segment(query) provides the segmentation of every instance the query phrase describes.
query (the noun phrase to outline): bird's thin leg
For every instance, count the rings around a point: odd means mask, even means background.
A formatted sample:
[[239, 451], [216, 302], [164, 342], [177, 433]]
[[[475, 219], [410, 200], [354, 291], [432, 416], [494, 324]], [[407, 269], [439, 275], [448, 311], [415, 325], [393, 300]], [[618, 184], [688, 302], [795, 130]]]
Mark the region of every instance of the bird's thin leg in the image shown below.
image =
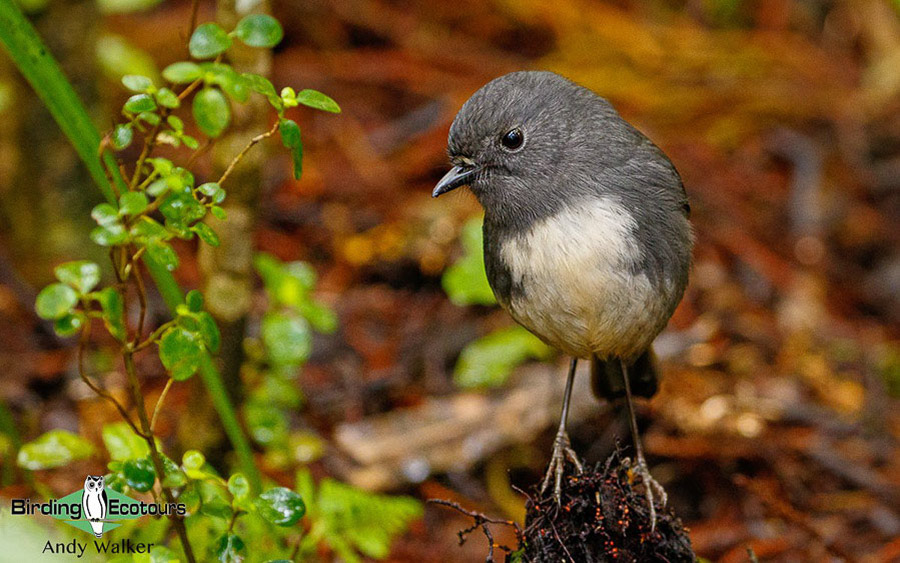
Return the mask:
[[549, 485], [552, 476], [554, 480], [554, 497], [558, 505], [561, 501], [562, 476], [563, 477], [566, 459], [573, 463], [580, 474], [584, 469], [575, 452], [571, 447], [566, 427], [569, 408], [577, 362], [577, 358], [573, 357], [570, 364], [566, 385], [559, 427], [554, 443], [551, 461], [542, 483], [540, 490], [542, 494]]
[[667, 494], [663, 488], [651, 475], [644, 456], [634, 408], [627, 368], [624, 360], [621, 364], [631, 429], [635, 451], [635, 461], [634, 472], [640, 476], [650, 508], [651, 532], [655, 531], [656, 521], [656, 509], [654, 503], [654, 493], [659, 495], [662, 506], [666, 506]]

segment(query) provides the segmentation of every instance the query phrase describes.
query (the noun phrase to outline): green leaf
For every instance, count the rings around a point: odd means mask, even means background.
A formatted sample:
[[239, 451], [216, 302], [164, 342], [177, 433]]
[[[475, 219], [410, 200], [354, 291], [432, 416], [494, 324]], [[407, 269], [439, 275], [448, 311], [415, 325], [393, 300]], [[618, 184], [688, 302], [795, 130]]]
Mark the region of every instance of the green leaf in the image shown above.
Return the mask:
[[265, 96], [271, 105], [280, 112], [284, 109], [284, 104], [281, 98], [276, 91], [271, 81], [257, 74], [249, 73], [241, 74], [250, 89]]
[[546, 359], [552, 355], [552, 349], [522, 327], [517, 326], [493, 332], [467, 345], [461, 353], [454, 370], [454, 382], [464, 388], [495, 387], [503, 384], [516, 366], [531, 358]]
[[172, 109], [180, 107], [180, 101], [177, 95], [170, 89], [163, 87], [155, 95], [156, 100], [161, 106]]
[[214, 217], [220, 220], [224, 220], [227, 218], [227, 214], [225, 210], [221, 207], [217, 206], [211, 206], [210, 211]]
[[197, 313], [202, 311], [203, 309], [204, 298], [201, 292], [197, 290], [190, 290], [185, 297], [185, 302], [191, 312]]
[[60, 319], [68, 315], [78, 302], [78, 296], [75, 290], [68, 286], [61, 283], [54, 283], [44, 288], [38, 295], [36, 299], [35, 309], [39, 317], [48, 320], [55, 320]]
[[284, 146], [291, 149], [291, 153], [293, 166], [293, 175], [295, 179], [300, 179], [302, 172], [302, 168], [303, 148], [301, 140], [301, 132], [297, 123], [289, 119], [281, 119], [279, 122], [279, 130], [282, 140]]
[[249, 512], [252, 508], [252, 503], [250, 498], [251, 492], [250, 484], [246, 477], [241, 473], [235, 473], [227, 480], [227, 487], [232, 496], [232, 505], [235, 510], [241, 510]]
[[212, 138], [218, 137], [230, 123], [231, 117], [230, 105], [222, 92], [215, 88], [205, 88], [196, 94], [193, 100], [192, 110], [195, 121], [203, 133]]
[[163, 78], [171, 83], [180, 84], [193, 82], [202, 76], [202, 69], [198, 64], [187, 61], [182, 61], [171, 64], [162, 71]]
[[245, 406], [245, 419], [251, 435], [262, 446], [269, 447], [282, 446], [286, 444], [288, 436], [289, 422], [283, 410], [273, 409], [270, 404], [251, 403]]
[[97, 293], [97, 299], [101, 305], [103, 321], [110, 334], [119, 341], [124, 341], [126, 337], [126, 331], [124, 321], [124, 300], [122, 296], [115, 288], [107, 287]]
[[116, 125], [110, 138], [112, 146], [116, 150], [122, 150], [128, 147], [131, 143], [133, 139], [133, 129], [130, 123], [120, 124]]
[[235, 33], [239, 39], [251, 47], [269, 48], [273, 47], [279, 43], [283, 37], [283, 30], [279, 22], [274, 18], [268, 15], [262, 14], [252, 14], [245, 17], [240, 21], [235, 29]]
[[129, 487], [139, 492], [148, 492], [153, 486], [156, 479], [156, 475], [153, 463], [148, 457], [134, 459], [130, 459], [124, 462], [121, 472], [125, 482]]
[[102, 439], [111, 459], [117, 461], [125, 461], [134, 459], [145, 458], [150, 453], [148, 444], [143, 438], [137, 435], [127, 423], [123, 422], [114, 422], [103, 426], [102, 433]]
[[85, 314], [81, 312], [74, 312], [66, 315], [54, 321], [54, 330], [59, 336], [64, 337], [72, 336], [81, 330], [82, 327], [87, 320], [87, 318]]
[[262, 278], [266, 290], [270, 297], [278, 303], [295, 308], [299, 308], [309, 301], [309, 292], [314, 288], [317, 276], [315, 271], [308, 263], [299, 261], [285, 264], [273, 256], [266, 253], [258, 253], [254, 259], [254, 265]]
[[152, 126], [155, 126], [159, 124], [161, 119], [159, 115], [150, 111], [146, 111], [141, 113], [136, 117], [140, 120]]
[[296, 94], [296, 101], [306, 106], [325, 111], [335, 113], [340, 113], [340, 107], [332, 98], [318, 91], [310, 89], [304, 89]]
[[189, 229], [197, 234], [199, 238], [208, 244], [215, 247], [220, 245], [220, 239], [213, 229], [203, 222], [198, 222]]
[[199, 142], [193, 137], [185, 134], [181, 134], [180, 137], [185, 146], [186, 146], [190, 149], [195, 150], [199, 147]]
[[144, 112], [150, 112], [156, 109], [157, 106], [152, 96], [145, 94], [137, 94], [130, 97], [123, 106], [123, 109], [128, 112], [134, 114], [138, 114]]
[[226, 194], [219, 184], [214, 182], [208, 182], [199, 186], [198, 189], [201, 193], [209, 197], [214, 204], [218, 204], [224, 201]]
[[463, 257], [445, 271], [442, 277], [442, 286], [453, 303], [460, 306], [473, 304], [486, 305], [496, 304], [496, 300], [487, 279], [483, 257], [482, 228], [482, 218], [472, 218], [462, 227], [461, 240], [464, 251]]
[[263, 318], [262, 323], [262, 338], [271, 361], [277, 364], [297, 365], [302, 363], [308, 358], [311, 346], [311, 335], [307, 321], [301, 317], [279, 312], [267, 312]]
[[245, 559], [242, 554], [245, 550], [245, 545], [240, 537], [233, 533], [226, 533], [218, 540], [216, 548], [216, 557], [222, 563], [240, 563]]
[[203, 311], [198, 314], [198, 320], [199, 324], [198, 331], [201, 335], [206, 346], [211, 352], [216, 353], [219, 349], [221, 341], [221, 336], [217, 325], [212, 316], [207, 312]]
[[166, 487], [173, 487], [175, 488], [184, 486], [187, 482], [187, 476], [175, 462], [167, 456], [161, 453], [165, 477], [162, 482], [162, 485]]
[[167, 118], [167, 122], [170, 127], [176, 132], [182, 132], [184, 128], [184, 123], [182, 119], [175, 115], [168, 115]]
[[183, 454], [182, 461], [183, 467], [187, 470], [194, 471], [202, 469], [206, 462], [205, 457], [202, 453], [196, 450], [188, 450]]
[[74, 261], [61, 264], [54, 269], [54, 273], [58, 280], [77, 290], [80, 294], [85, 294], [91, 291], [100, 282], [100, 269], [97, 264], [89, 261]]
[[109, 203], [102, 203], [92, 208], [91, 217], [101, 226], [108, 226], [119, 222], [119, 217], [117, 208]]
[[306, 507], [300, 495], [284, 487], [275, 487], [263, 492], [255, 502], [261, 516], [273, 524], [284, 527], [292, 526], [298, 522], [306, 512]]
[[130, 74], [122, 77], [121, 81], [124, 86], [131, 91], [145, 93], [153, 86], [152, 80], [146, 76]]
[[119, 245], [128, 241], [128, 233], [122, 225], [118, 224], [98, 227], [92, 230], [89, 237], [98, 245], [107, 247]]
[[149, 203], [147, 197], [144, 193], [131, 191], [133, 192], [127, 192], [120, 197], [119, 204], [119, 214], [127, 216], [132, 216], [140, 214], [148, 207]]
[[231, 40], [227, 33], [218, 25], [214, 23], [205, 23], [200, 25], [196, 28], [189, 41], [189, 50], [192, 57], [199, 59], [207, 59], [212, 58], [227, 50], [231, 45]]
[[49, 469], [63, 466], [75, 460], [86, 458], [93, 454], [93, 445], [86, 439], [67, 431], [58, 429], [49, 431], [33, 441], [23, 445], [18, 453], [17, 463], [20, 467], [31, 470]]
[[200, 366], [205, 354], [202, 338], [197, 333], [189, 331], [181, 327], [174, 327], [164, 333], [158, 344], [159, 348], [159, 356], [163, 365], [169, 372], [171, 377], [178, 381], [185, 380], [194, 375]]
[[179, 264], [179, 260], [177, 255], [170, 245], [162, 241], [157, 241], [152, 243], [147, 243], [147, 254], [151, 256], [154, 261], [162, 266], [170, 272], [175, 270]]
[[166, 227], [177, 230], [182, 235], [190, 233], [187, 230], [191, 224], [202, 218], [206, 213], [206, 208], [198, 202], [192, 193], [183, 191], [180, 193], [173, 193], [168, 196], [160, 207], [160, 211], [166, 219]]
[[249, 85], [242, 75], [238, 74], [231, 66], [223, 63], [203, 63], [201, 66], [205, 73], [205, 80], [207, 85], [218, 85], [223, 89], [228, 96], [242, 103], [246, 102], [249, 97], [250, 90]]
[[334, 311], [324, 305], [308, 299], [300, 304], [299, 309], [303, 315], [318, 332], [326, 334], [331, 334], [335, 332], [338, 326], [338, 318]]

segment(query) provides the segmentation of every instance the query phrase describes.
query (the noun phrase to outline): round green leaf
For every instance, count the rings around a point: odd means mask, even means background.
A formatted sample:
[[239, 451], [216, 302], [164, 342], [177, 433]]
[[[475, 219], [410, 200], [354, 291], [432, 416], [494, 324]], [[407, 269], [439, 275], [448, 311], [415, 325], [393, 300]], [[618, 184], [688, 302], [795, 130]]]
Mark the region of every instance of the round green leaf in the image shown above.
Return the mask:
[[147, 94], [137, 94], [130, 97], [126, 102], [124, 106], [124, 110], [133, 114], [137, 114], [145, 112], [149, 112], [155, 110], [157, 106], [155, 102], [151, 96]]
[[161, 106], [172, 109], [180, 107], [180, 101], [176, 94], [171, 89], [163, 87], [155, 95], [157, 101]]
[[188, 450], [183, 454], [182, 463], [185, 469], [192, 470], [200, 470], [206, 462], [205, 457], [202, 453], [196, 450]]
[[89, 261], [74, 261], [61, 264], [54, 269], [54, 273], [58, 280], [72, 287], [82, 294], [90, 292], [100, 281], [100, 269], [97, 264]]
[[269, 48], [273, 47], [279, 43], [283, 37], [283, 29], [279, 22], [274, 18], [268, 15], [262, 14], [252, 14], [243, 18], [238, 24], [235, 30], [237, 37], [246, 44], [254, 47]]
[[114, 287], [108, 287], [97, 293], [97, 299], [101, 305], [102, 313], [102, 318], [107, 329], [112, 336], [120, 341], [124, 341], [126, 337], [126, 331], [124, 321], [124, 298]]
[[219, 184], [214, 182], [208, 182], [199, 186], [198, 189], [201, 193], [211, 198], [213, 204], [220, 204], [225, 198], [226, 194]]
[[119, 221], [118, 210], [112, 205], [108, 203], [101, 203], [92, 209], [91, 216], [99, 225], [104, 226], [115, 224]]
[[197, 333], [189, 331], [181, 327], [174, 327], [164, 333], [159, 343], [159, 357], [164, 366], [169, 372], [172, 378], [179, 381], [188, 379], [198, 370], [205, 354], [202, 339]]
[[130, 145], [133, 139], [133, 131], [132, 126], [129, 122], [125, 124], [119, 124], [115, 127], [111, 136], [111, 144], [115, 150], [122, 150]]
[[311, 345], [311, 335], [308, 323], [304, 318], [279, 312], [269, 312], [264, 317], [262, 323], [262, 338], [271, 361], [277, 364], [297, 365], [303, 362], [308, 358]]
[[114, 246], [127, 242], [128, 238], [128, 233], [122, 225], [118, 224], [98, 227], [91, 231], [90, 237], [96, 244], [107, 247]]
[[340, 113], [340, 108], [334, 100], [328, 96], [315, 90], [309, 89], [305, 89], [296, 94], [296, 101], [301, 104], [317, 109], [334, 113]]
[[204, 298], [201, 292], [197, 290], [191, 290], [186, 294], [185, 301], [189, 310], [196, 313], [201, 312], [203, 309]]
[[193, 98], [192, 110], [195, 121], [203, 133], [210, 137], [218, 137], [230, 123], [231, 117], [231, 111], [230, 106], [224, 94], [216, 88], [204, 88]]
[[241, 473], [235, 473], [228, 479], [227, 486], [229, 491], [232, 495], [233, 499], [232, 503], [235, 509], [239, 509], [246, 510], [250, 508], [248, 501], [251, 491], [250, 485], [248, 479]]
[[189, 83], [201, 77], [202, 73], [201, 67], [195, 63], [187, 61], [172, 63], [162, 71], [162, 76], [168, 81], [176, 84]]
[[93, 452], [93, 445], [87, 440], [66, 430], [51, 430], [33, 441], [22, 446], [18, 453], [17, 464], [25, 469], [34, 470], [48, 469], [63, 466], [75, 460], [89, 457]]
[[202, 336], [206, 346], [213, 353], [217, 353], [221, 342], [221, 336], [217, 324], [210, 313], [203, 311], [198, 314], [198, 320], [199, 324], [198, 331]]
[[83, 326], [87, 319], [84, 313], [78, 312], [65, 315], [61, 318], [54, 321], [54, 329], [57, 334], [62, 337], [67, 337], [72, 336], [78, 332]]
[[222, 207], [214, 205], [210, 207], [210, 211], [214, 217], [220, 220], [225, 220], [227, 217], [227, 213]]
[[284, 487], [274, 487], [261, 494], [255, 502], [260, 514], [268, 521], [278, 526], [287, 527], [296, 524], [305, 513], [306, 507], [300, 495], [293, 491]]
[[102, 439], [107, 450], [112, 460], [119, 461], [125, 461], [134, 459], [145, 458], [149, 453], [149, 447], [146, 441], [135, 433], [131, 427], [125, 422], [115, 422], [103, 426], [102, 433]]
[[121, 473], [126, 484], [133, 489], [139, 492], [146, 492], [151, 489], [156, 479], [156, 473], [152, 461], [146, 457], [131, 460], [124, 461]]
[[135, 92], [145, 92], [153, 86], [151, 79], [145, 76], [137, 75], [124, 75], [121, 80], [124, 86], [128, 89]]
[[132, 216], [142, 213], [146, 209], [149, 204], [147, 197], [144, 193], [140, 192], [130, 191], [125, 193], [120, 197], [119, 204], [119, 212], [121, 215]]
[[241, 538], [235, 534], [231, 533], [227, 533], [218, 540], [216, 551], [216, 555], [220, 563], [241, 563], [244, 559], [242, 553], [245, 549], [245, 545]]
[[76, 291], [67, 285], [60, 283], [54, 283], [44, 288], [38, 295], [36, 300], [35, 309], [38, 315], [43, 319], [52, 320], [60, 319], [69, 314], [72, 309], [78, 302], [78, 297]]
[[231, 40], [227, 33], [218, 25], [214, 23], [204, 23], [197, 27], [190, 39], [189, 44], [189, 50], [192, 57], [199, 59], [207, 59], [212, 58], [225, 51], [231, 46]]

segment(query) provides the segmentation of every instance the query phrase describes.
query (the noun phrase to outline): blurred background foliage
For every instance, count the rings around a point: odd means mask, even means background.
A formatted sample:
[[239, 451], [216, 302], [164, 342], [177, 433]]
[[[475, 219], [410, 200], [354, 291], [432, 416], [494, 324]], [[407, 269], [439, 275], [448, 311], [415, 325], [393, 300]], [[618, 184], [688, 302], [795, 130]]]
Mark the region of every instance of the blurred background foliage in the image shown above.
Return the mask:
[[[488, 513], [518, 517], [523, 499], [509, 488], [535, 483], [549, 452], [556, 406], [530, 386], [529, 369], [560, 388], [562, 365], [516, 366], [553, 355], [493, 306], [480, 263], [478, 205], [467, 193], [433, 203], [429, 190], [446, 168], [446, 134], [455, 112], [474, 90], [501, 73], [527, 68], [553, 69], [595, 90], [664, 149], [681, 172], [692, 203], [698, 246], [688, 295], [656, 347], [666, 373], [660, 394], [645, 407], [646, 449], [699, 554], [712, 560], [745, 561], [748, 547], [764, 560], [896, 560], [900, 555], [900, 420], [897, 407], [900, 384], [900, 5], [893, 0], [476, 1], [274, 0], [270, 8], [286, 30], [271, 59], [241, 59], [279, 84], [300, 84], [329, 93], [344, 109], [338, 118], [297, 107], [287, 113], [303, 125], [304, 175], [293, 179], [291, 156], [273, 143], [244, 179], [235, 223], [220, 230], [228, 252], [197, 252], [193, 243], [181, 244], [181, 286], [203, 288], [223, 331], [221, 359], [266, 477], [291, 488], [308, 487], [306, 531], [346, 529], [327, 501], [347, 486], [453, 499]], [[81, 484], [84, 473], [105, 471], [108, 426], [118, 415], [78, 382], [73, 344], [58, 337], [32, 313], [36, 289], [52, 281], [52, 267], [64, 260], [105, 258], [87, 245], [91, 208], [99, 201], [88, 175], [52, 120], [5, 55], [0, 55], [0, 368], [1, 496], [66, 494]], [[160, 69], [184, 57], [192, 4], [180, 0], [20, 0], [103, 131], [127, 97], [118, 80], [136, 72], [158, 80]], [[485, 547], [473, 541], [457, 549], [455, 533], [466, 521], [431, 507], [392, 548], [341, 532], [303, 552], [328, 560], [351, 551], [403, 561], [481, 560]], [[202, 387], [194, 380], [173, 390], [156, 428], [173, 453], [199, 449], [220, 470], [233, 461]], [[591, 463], [603, 459], [627, 428], [617, 410], [587, 401], [574, 420], [573, 442]], [[17, 469], [18, 445], [52, 429], [74, 460], [67, 471]], [[89, 360], [111, 389], [124, 389], [107, 341], [96, 341]], [[151, 355], [140, 360], [155, 399], [167, 377]], [[222, 165], [216, 152], [197, 161], [198, 177], [213, 177]], [[257, 108], [235, 122], [268, 125], [274, 117]], [[217, 17], [213, 2], [200, 2], [200, 22]], [[153, 295], [151, 320], [164, 322], [162, 301]], [[419, 514], [401, 501], [395, 512], [407, 520]], [[136, 533], [156, 534], [148, 519]]]

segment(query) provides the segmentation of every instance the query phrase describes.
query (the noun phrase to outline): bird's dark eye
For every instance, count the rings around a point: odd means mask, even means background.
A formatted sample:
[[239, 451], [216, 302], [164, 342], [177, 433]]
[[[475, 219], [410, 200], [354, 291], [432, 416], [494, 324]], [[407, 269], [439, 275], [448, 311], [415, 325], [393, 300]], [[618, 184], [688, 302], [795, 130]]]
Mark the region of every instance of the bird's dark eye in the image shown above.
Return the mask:
[[504, 134], [501, 138], [501, 144], [507, 149], [511, 151], [519, 149], [524, 144], [524, 133], [518, 128], [514, 128]]

